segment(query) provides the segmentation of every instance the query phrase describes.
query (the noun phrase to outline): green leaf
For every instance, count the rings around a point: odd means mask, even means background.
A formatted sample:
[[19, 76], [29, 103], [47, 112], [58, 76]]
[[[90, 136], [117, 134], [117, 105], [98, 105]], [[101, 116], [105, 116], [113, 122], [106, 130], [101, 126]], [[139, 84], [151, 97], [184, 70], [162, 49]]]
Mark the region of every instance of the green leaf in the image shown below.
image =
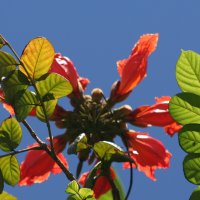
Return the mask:
[[4, 91], [6, 102], [12, 104], [15, 98], [15, 96], [20, 90], [24, 90], [28, 88], [29, 82], [25, 75], [21, 72], [18, 70], [13, 70], [2, 82], [2, 86]]
[[17, 121], [17, 120], [13, 118], [9, 118], [9, 119], [4, 120], [2, 124], [1, 123], [0, 132], [0, 148], [4, 151], [11, 151], [13, 150], [20, 144], [22, 136], [22, 131], [21, 127]]
[[17, 198], [13, 196], [12, 195], [7, 193], [7, 192], [4, 191], [1, 195], [0, 193], [0, 200], [17, 200]]
[[8, 156], [0, 158], [0, 166], [4, 179], [4, 181], [8, 184], [12, 186], [14, 186], [19, 182], [20, 178], [20, 171], [18, 162], [15, 156], [9, 155]]
[[109, 190], [109, 191], [101, 195], [98, 199], [99, 200], [108, 200], [111, 199], [109, 200], [113, 199], [112, 190]]
[[10, 54], [2, 51], [0, 51], [0, 77], [1, 77], [5, 76], [8, 72], [16, 69], [16, 67], [18, 64], [14, 57]]
[[[0, 197], [1, 197], [1, 194], [2, 194], [4, 188], [4, 179], [3, 179], [3, 175], [0, 169]], [[1, 199], [1, 198], [0, 198]]]
[[193, 191], [192, 195], [191, 195], [189, 200], [199, 200], [200, 198], [200, 187], [198, 187]]
[[38, 103], [36, 96], [34, 93], [29, 91], [30, 90], [24, 90], [26, 91], [21, 91], [17, 93], [15, 102], [14, 103], [14, 108], [17, 120], [20, 121], [24, 120], [31, 111]]
[[184, 174], [187, 180], [192, 183], [194, 184], [198, 184], [199, 186], [200, 182], [200, 154], [190, 154], [186, 156], [183, 162], [183, 166]]
[[102, 141], [95, 143], [93, 149], [98, 158], [105, 161], [115, 161], [119, 162], [132, 161], [132, 159], [125, 155], [125, 152], [118, 146], [114, 143], [106, 141]]
[[120, 195], [120, 199], [125, 199], [125, 194], [122, 182], [121, 181], [115, 170], [114, 169], [115, 177], [114, 182], [116, 186], [118, 189]]
[[190, 92], [195, 94], [200, 95], [200, 55], [192, 51], [182, 51], [181, 55], [177, 62], [176, 67], [176, 78], [181, 89], [186, 92]]
[[1, 35], [0, 36], [0, 50], [5, 44], [5, 43]]
[[67, 149], [68, 154], [78, 154], [76, 153], [82, 150], [86, 149], [90, 146], [87, 144], [87, 135], [86, 137], [85, 133], [83, 133], [79, 135], [74, 141], [74, 142], [69, 145], [68, 150]]
[[57, 99], [66, 96], [72, 92], [72, 87], [70, 83], [62, 76], [54, 73], [50, 73], [52, 74], [46, 74], [40, 78], [38, 82], [37, 81], [36, 86], [41, 96], [44, 98], [48, 95], [51, 94], [53, 95], [55, 99]]
[[200, 122], [200, 96], [190, 93], [180, 93], [170, 99], [169, 108], [170, 113], [175, 120], [176, 121], [181, 124], [185, 125], [186, 124], [191, 124], [191, 123], [195, 124], [199, 124]]
[[14, 70], [18, 64], [19, 64], [11, 54], [5, 52], [0, 50], [0, 69], [5, 67], [14, 66]]
[[[48, 72], [50, 68], [54, 58], [54, 49], [52, 45], [47, 39], [42, 37], [37, 37], [39, 38], [32, 39], [27, 45], [23, 51], [21, 58], [21, 60], [24, 66], [20, 66], [20, 71], [21, 71], [28, 77], [34, 80], [39, 78], [40, 77], [44, 74]], [[26, 70], [24, 68], [25, 66]]]
[[179, 139], [179, 143], [183, 150], [189, 153], [200, 153], [200, 125], [196, 124], [187, 124], [189, 125], [185, 125], [179, 133], [178, 135]]
[[78, 183], [74, 180], [72, 181], [68, 184], [67, 190], [66, 188], [65, 192], [67, 193], [72, 194], [77, 194], [79, 191], [79, 187]]
[[83, 200], [84, 199], [92, 198], [94, 193], [93, 190], [92, 190], [88, 188], [81, 188], [79, 191], [79, 193]]
[[[52, 100], [44, 102], [43, 101], [46, 112], [47, 119], [49, 119], [53, 113], [55, 109], [55, 107], [57, 103], [57, 99], [53, 100]], [[39, 119], [44, 122], [46, 121], [45, 118], [45, 116], [42, 106], [37, 106], [36, 109], [36, 115], [38, 118]]]

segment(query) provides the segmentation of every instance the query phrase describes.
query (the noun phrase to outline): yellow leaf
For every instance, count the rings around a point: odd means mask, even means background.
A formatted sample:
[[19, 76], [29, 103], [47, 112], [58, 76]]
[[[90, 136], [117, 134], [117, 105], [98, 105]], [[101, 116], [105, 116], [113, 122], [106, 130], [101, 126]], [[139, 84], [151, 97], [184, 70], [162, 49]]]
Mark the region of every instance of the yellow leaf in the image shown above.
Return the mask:
[[[50, 68], [54, 58], [54, 49], [52, 45], [46, 38], [39, 37], [34, 39], [33, 39], [28, 43], [23, 52], [21, 58], [21, 60], [24, 66], [20, 66], [20, 71], [24, 73], [29, 79], [37, 79], [44, 74], [48, 72]], [[24, 68], [25, 66], [25, 70]]]

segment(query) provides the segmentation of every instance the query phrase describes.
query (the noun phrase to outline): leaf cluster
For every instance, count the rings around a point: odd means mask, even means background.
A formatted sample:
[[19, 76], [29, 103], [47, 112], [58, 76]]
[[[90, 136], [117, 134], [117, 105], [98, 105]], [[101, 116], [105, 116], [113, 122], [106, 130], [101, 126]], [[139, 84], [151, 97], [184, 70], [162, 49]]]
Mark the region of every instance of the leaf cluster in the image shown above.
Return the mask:
[[[183, 169], [185, 177], [188, 181], [196, 185], [200, 185], [200, 55], [192, 51], [182, 51], [176, 65], [176, 77], [179, 87], [184, 91], [171, 98], [169, 106], [170, 112], [173, 118], [179, 123], [183, 125], [183, 127], [178, 136], [179, 138], [179, 143], [181, 147], [187, 154], [183, 162]], [[199, 199], [200, 194], [199, 188], [193, 192], [189, 200], [195, 200]]]

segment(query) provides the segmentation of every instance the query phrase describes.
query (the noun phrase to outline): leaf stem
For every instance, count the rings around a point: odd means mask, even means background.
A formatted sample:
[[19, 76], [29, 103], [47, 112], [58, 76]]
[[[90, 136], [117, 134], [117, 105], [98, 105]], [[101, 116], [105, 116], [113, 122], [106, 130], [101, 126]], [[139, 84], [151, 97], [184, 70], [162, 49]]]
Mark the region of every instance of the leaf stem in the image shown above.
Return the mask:
[[1, 37], [5, 43], [5, 45], [7, 45], [13, 53], [18, 60], [21, 65], [21, 61], [17, 53], [16, 52], [6, 39], [1, 35]]

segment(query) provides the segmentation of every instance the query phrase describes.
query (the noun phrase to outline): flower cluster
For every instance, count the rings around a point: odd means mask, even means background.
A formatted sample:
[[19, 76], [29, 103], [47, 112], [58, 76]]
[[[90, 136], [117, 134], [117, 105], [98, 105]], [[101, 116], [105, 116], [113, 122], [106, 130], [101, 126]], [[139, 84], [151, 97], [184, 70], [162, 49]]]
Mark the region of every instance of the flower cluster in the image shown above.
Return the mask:
[[[69, 147], [76, 146], [76, 152], [81, 163], [87, 160], [89, 164], [100, 161], [99, 160], [103, 158], [95, 153], [92, 148], [97, 143], [101, 141], [113, 142], [117, 136], [121, 138], [128, 151], [126, 154], [130, 158], [130, 162], [122, 160], [124, 168], [136, 167], [152, 180], [156, 180], [154, 173], [155, 169], [169, 167], [171, 155], [161, 142], [154, 138], [150, 137], [148, 133], [141, 133], [133, 130], [129, 130], [127, 125], [128, 123], [138, 127], [161, 126], [171, 136], [182, 127], [174, 121], [170, 115], [168, 109], [168, 104], [171, 97], [165, 96], [157, 98], [154, 105], [144, 105], [132, 110], [131, 106], [125, 105], [119, 108], [112, 108], [118, 103], [126, 99], [134, 88], [145, 78], [147, 69], [148, 57], [153, 53], [156, 48], [159, 34], [147, 34], [142, 36], [133, 48], [129, 57], [117, 62], [117, 66], [120, 77], [120, 79], [113, 84], [110, 95], [106, 100], [102, 90], [97, 88], [92, 91], [90, 95], [85, 95], [84, 92], [89, 81], [88, 79], [79, 76], [73, 62], [68, 58], [63, 56], [59, 53], [56, 53], [49, 73], [56, 73], [67, 79], [71, 84], [73, 88], [73, 92], [68, 97], [73, 108], [72, 112], [57, 105], [50, 119], [55, 122], [57, 127], [66, 129], [65, 134], [54, 137], [53, 141], [56, 154], [67, 169], [68, 167], [67, 161], [62, 153], [68, 143]], [[57, 174], [62, 171], [51, 157], [45, 151], [39, 150], [30, 150], [21, 166], [21, 177], [19, 185], [31, 185], [34, 183], [41, 183], [49, 177], [50, 173]], [[102, 167], [94, 172], [95, 178], [94, 183], [92, 187], [97, 198], [106, 192], [112, 187], [110, 182]], [[0, 97], [5, 107], [13, 116], [14, 112], [11, 106], [5, 100], [2, 92]], [[88, 171], [80, 176], [80, 183], [85, 186], [90, 175]], [[109, 165], [110, 172], [108, 172], [111, 178], [115, 179], [115, 175]], [[34, 108], [28, 115], [35, 116]], [[83, 132], [85, 138], [83, 143], [80, 136]], [[99, 187], [104, 189], [99, 191]], [[31, 147], [38, 145], [34, 144]]]

